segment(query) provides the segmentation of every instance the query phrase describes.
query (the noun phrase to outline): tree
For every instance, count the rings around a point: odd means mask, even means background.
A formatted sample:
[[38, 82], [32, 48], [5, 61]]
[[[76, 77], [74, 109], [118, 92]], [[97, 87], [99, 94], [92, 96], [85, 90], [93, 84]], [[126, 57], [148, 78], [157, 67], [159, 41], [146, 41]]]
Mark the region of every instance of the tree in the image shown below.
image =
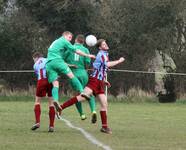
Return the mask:
[[[45, 33], [46, 32], [44, 28], [41, 29], [37, 23], [32, 20], [32, 19], [27, 12], [22, 10], [17, 10], [19, 11], [14, 12], [14, 14], [10, 16], [6, 16], [6, 17], [0, 25], [1, 26], [0, 35], [0, 59], [1, 61], [0, 66], [1, 70], [28, 70], [32, 69], [33, 62], [32, 57], [32, 52], [34, 51], [38, 51], [42, 52], [46, 55], [48, 45], [48, 41], [47, 37]], [[0, 78], [4, 78], [11, 87], [27, 87], [28, 83], [33, 81], [32, 80], [32, 74], [24, 74], [24, 75], [19, 73], [14, 76], [11, 74], [1, 74]], [[20, 81], [21, 78], [21, 83]]]

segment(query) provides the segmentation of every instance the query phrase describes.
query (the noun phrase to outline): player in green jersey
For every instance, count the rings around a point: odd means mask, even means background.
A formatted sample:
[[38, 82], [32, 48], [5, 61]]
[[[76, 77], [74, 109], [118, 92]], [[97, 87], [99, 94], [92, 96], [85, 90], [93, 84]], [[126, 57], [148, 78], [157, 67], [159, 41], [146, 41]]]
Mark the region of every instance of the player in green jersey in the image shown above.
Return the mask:
[[82, 92], [83, 90], [83, 88], [77, 77], [75, 77], [71, 70], [65, 62], [63, 58], [65, 57], [63, 56], [66, 50], [68, 50], [83, 56], [91, 58], [95, 58], [95, 56], [90, 54], [87, 54], [78, 49], [69, 42], [72, 40], [73, 35], [71, 32], [67, 31], [65, 31], [64, 33], [63, 31], [62, 37], [61, 37], [57, 39], [52, 43], [48, 49], [47, 60], [46, 67], [48, 79], [49, 83], [52, 83], [53, 85], [52, 92], [52, 96], [54, 100], [54, 105], [57, 111], [58, 111], [62, 110], [60, 105], [58, 101], [59, 97], [58, 90], [59, 92], [59, 84], [58, 77], [62, 74], [63, 74], [67, 75], [71, 82], [73, 87], [78, 91]]
[[[85, 86], [88, 82], [88, 72], [87, 74], [86, 68], [90, 65], [91, 59], [87, 57], [84, 57], [72, 52], [73, 51], [67, 50], [69, 51], [66, 51], [64, 56], [65, 62], [71, 66], [73, 66], [71, 67], [70, 67], [73, 73], [78, 79], [84, 88]], [[85, 37], [83, 35], [79, 34], [80, 35], [77, 35], [75, 39], [75, 43], [74, 46], [78, 49], [79, 49], [83, 52], [87, 54], [90, 54], [89, 50], [83, 45], [85, 41]], [[92, 95], [89, 101], [89, 105], [91, 110], [92, 116], [91, 122], [96, 124], [97, 118], [95, 107], [95, 100], [93, 96]], [[82, 104], [83, 103], [79, 102], [75, 104], [80, 115], [82, 120], [85, 120], [86, 118], [85, 114], [83, 113]], [[70, 82], [70, 83], [73, 88], [72, 82]], [[74, 66], [76, 66], [76, 67], [72, 67]]]

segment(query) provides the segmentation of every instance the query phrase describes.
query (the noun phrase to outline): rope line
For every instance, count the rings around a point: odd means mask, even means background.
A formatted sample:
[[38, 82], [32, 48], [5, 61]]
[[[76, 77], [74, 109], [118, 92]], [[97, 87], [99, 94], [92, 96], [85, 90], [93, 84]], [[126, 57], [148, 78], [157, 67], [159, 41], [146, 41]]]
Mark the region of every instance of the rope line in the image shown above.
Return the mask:
[[172, 72], [168, 73], [164, 72], [160, 72], [146, 71], [142, 71], [128, 70], [123, 70], [115, 69], [111, 69], [108, 71], [118, 72], [122, 72], [133, 73], [137, 73], [150, 74], [164, 74], [175, 75], [186, 76], [186, 73], [176, 73]]
[[35, 71], [31, 70], [0, 70], [0, 73], [33, 73]]
[[[147, 71], [130, 70], [126, 70], [114, 69], [110, 69], [107, 71], [112, 72], [121, 72], [132, 73], [136, 73], [151, 74], [162, 74], [167, 75], [165, 74], [172, 75], [186, 76], [186, 73], [181, 73], [169, 72], [171, 73], [161, 72]], [[0, 70], [0, 73], [32, 73], [35, 71], [31, 70]], [[91, 70], [93, 69], [89, 69], [87, 70]]]

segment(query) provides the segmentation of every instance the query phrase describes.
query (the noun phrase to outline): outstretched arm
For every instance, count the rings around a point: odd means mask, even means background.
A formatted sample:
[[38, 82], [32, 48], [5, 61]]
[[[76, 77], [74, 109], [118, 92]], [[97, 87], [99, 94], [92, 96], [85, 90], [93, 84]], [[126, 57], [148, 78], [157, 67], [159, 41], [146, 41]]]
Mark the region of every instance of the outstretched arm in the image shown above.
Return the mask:
[[122, 56], [121, 58], [115, 61], [111, 61], [107, 62], [107, 66], [110, 67], [116, 66], [117, 65], [121, 63], [125, 60]]
[[78, 49], [77, 50], [75, 46], [74, 46], [69, 42], [66, 43], [66, 48], [82, 56], [88, 57], [94, 59], [95, 59], [95, 56], [91, 54], [87, 54]]
[[89, 54], [87, 54], [81, 51], [81, 50], [77, 50], [74, 52], [82, 56], [88, 57], [94, 59], [96, 58], [95, 55]]

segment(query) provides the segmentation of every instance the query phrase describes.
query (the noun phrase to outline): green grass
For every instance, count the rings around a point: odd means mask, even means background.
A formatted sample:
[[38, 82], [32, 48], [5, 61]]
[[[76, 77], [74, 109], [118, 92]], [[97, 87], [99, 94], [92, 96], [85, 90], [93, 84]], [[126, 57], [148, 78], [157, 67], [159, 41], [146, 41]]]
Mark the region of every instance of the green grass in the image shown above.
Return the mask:
[[[109, 103], [109, 115], [108, 113], [109, 124], [113, 131], [113, 135], [107, 135], [99, 132], [100, 127], [101, 125], [99, 115], [98, 118], [98, 122], [95, 126], [90, 123], [90, 114], [88, 106], [85, 101], [84, 105], [85, 111], [88, 117], [86, 121], [81, 121], [74, 106], [69, 108], [64, 111], [64, 117], [70, 121], [76, 126], [84, 129], [106, 145], [110, 146], [114, 150], [186, 150], [186, 107], [185, 103], [180, 102], [168, 104], [152, 103], [131, 103], [113, 102], [113, 101]], [[73, 150], [100, 150], [102, 149], [91, 143], [78, 131], [70, 128], [63, 122], [60, 120], [56, 120], [55, 131], [54, 133], [48, 133], [48, 115], [47, 102], [45, 99], [42, 105], [41, 128], [34, 132], [33, 133], [30, 129], [34, 121], [33, 102], [31, 97], [19, 98], [14, 99], [10, 98], [0, 97], [0, 150]], [[97, 104], [97, 109], [100, 107]]]

